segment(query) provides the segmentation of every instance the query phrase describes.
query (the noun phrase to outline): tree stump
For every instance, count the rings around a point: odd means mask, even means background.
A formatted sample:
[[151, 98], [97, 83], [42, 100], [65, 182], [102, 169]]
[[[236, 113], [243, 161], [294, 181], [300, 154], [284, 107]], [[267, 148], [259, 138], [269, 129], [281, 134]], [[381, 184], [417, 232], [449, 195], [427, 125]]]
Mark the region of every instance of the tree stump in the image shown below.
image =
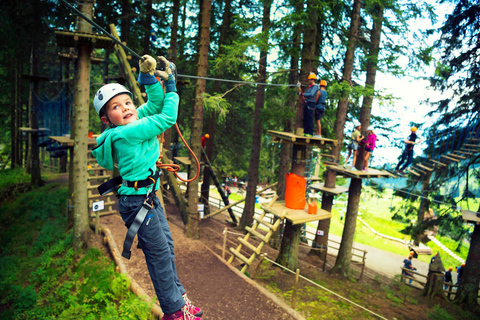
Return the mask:
[[429, 297], [432, 299], [437, 295], [448, 301], [448, 300], [445, 295], [443, 289], [444, 276], [442, 273], [434, 272], [430, 272], [428, 277], [427, 282], [423, 291], [421, 295]]
[[429, 297], [432, 299], [437, 295], [441, 296], [444, 300], [449, 301], [446, 297], [443, 290], [444, 276], [443, 272], [445, 271], [439, 254], [438, 252], [432, 260], [429, 266], [429, 270], [426, 285], [421, 295]]

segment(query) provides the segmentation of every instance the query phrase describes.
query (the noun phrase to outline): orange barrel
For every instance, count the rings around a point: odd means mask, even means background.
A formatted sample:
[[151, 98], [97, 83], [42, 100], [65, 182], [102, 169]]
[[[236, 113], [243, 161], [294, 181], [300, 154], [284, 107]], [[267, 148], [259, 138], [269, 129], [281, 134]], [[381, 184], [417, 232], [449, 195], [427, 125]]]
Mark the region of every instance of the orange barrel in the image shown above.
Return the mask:
[[286, 179], [285, 204], [287, 208], [294, 209], [304, 209], [306, 204], [306, 199], [305, 195], [306, 189], [306, 185], [307, 181], [305, 177], [302, 177], [292, 173], [288, 173]]

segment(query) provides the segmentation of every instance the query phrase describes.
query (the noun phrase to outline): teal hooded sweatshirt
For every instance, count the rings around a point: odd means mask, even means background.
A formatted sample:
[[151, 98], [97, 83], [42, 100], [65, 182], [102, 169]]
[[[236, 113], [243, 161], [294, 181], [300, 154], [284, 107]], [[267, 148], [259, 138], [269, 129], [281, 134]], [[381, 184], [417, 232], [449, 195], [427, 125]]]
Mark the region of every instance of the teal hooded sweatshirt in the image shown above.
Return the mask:
[[[159, 157], [160, 150], [157, 136], [175, 124], [177, 117], [179, 98], [177, 92], [170, 92], [165, 94], [160, 83], [158, 82], [151, 85], [145, 85], [148, 101], [137, 109], [139, 119], [126, 125], [106, 129], [97, 139], [97, 146], [92, 152], [93, 156], [98, 160], [99, 165], [108, 170], [113, 170], [115, 163], [118, 163], [119, 172], [124, 180], [133, 181], [138, 181], [147, 179], [152, 173], [156, 171], [156, 162]], [[144, 195], [151, 191], [151, 187], [139, 188], [136, 192], [134, 188], [127, 187], [122, 185], [118, 190], [118, 194], [123, 195]]]

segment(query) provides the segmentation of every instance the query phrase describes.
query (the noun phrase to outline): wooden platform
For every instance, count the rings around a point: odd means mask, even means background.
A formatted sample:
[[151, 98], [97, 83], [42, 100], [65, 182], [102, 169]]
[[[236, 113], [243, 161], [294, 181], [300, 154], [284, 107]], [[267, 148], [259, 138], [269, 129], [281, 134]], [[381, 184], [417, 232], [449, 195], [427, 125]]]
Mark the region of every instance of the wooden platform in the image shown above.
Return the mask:
[[311, 185], [310, 184], [310, 188], [326, 193], [330, 195], [338, 195], [342, 193], [348, 192], [348, 188], [347, 187], [339, 186], [335, 186], [335, 188], [329, 188], [325, 187], [323, 183], [315, 183]]
[[283, 142], [299, 144], [311, 145], [316, 146], [323, 149], [327, 148], [331, 148], [333, 146], [337, 146], [338, 142], [337, 140], [322, 138], [306, 137], [287, 132], [268, 130], [268, 132], [272, 137], [273, 142]]
[[279, 214], [281, 214], [284, 210], [288, 210], [287, 211], [285, 218], [291, 221], [293, 225], [301, 224], [303, 223], [322, 220], [331, 218], [331, 213], [327, 211], [322, 209], [318, 206], [317, 210], [317, 214], [308, 214], [308, 203], [303, 210], [298, 210], [290, 209], [285, 206], [285, 201], [277, 201], [269, 208], [262, 205], [261, 208], [267, 212], [273, 211]]
[[[66, 146], [73, 147], [74, 140], [67, 136], [49, 136], [49, 140], [50, 139], [61, 144], [61, 145]], [[88, 145], [96, 145], [96, 139], [92, 138], [88, 138]]]
[[29, 127], [20, 127], [19, 130], [23, 132], [29, 133], [40, 132], [40, 133], [49, 131], [51, 130], [47, 128], [43, 128], [33, 129]]
[[377, 178], [383, 178], [381, 177], [388, 178], [393, 177], [393, 175], [387, 171], [374, 169], [369, 167], [368, 171], [361, 171], [355, 170], [354, 172], [352, 167], [352, 169], [347, 169], [341, 166], [334, 166], [328, 165], [327, 169], [334, 171], [342, 175], [347, 177], [360, 179]]
[[466, 222], [471, 223], [480, 224], [480, 217], [477, 217], [477, 212], [475, 212], [467, 210], [461, 210], [463, 220]]
[[[190, 166], [192, 163], [190, 159], [190, 157], [174, 157], [173, 159], [175, 163], [178, 163], [186, 166]], [[205, 162], [200, 162], [200, 165], [203, 165], [204, 163]]]
[[79, 43], [88, 43], [94, 45], [95, 48], [101, 48], [108, 49], [113, 48], [115, 43], [112, 39], [107, 36], [102, 35], [94, 33], [82, 32], [75, 32], [63, 30], [55, 30], [55, 34], [58, 47], [75, 47]]

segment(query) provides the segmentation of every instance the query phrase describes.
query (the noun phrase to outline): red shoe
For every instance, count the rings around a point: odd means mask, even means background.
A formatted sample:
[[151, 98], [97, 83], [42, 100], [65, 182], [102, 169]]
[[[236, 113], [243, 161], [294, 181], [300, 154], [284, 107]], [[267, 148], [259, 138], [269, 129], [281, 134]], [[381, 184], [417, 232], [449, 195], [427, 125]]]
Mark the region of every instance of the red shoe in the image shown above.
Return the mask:
[[204, 312], [203, 311], [201, 308], [197, 307], [195, 307], [187, 296], [186, 292], [185, 294], [181, 296], [184, 298], [185, 302], [185, 306], [189, 312], [190, 313], [196, 317], [202, 317]]
[[201, 320], [201, 318], [195, 316], [188, 311], [185, 304], [185, 306], [182, 309], [178, 311], [171, 314], [164, 314], [164, 315], [162, 319], [165, 320]]

